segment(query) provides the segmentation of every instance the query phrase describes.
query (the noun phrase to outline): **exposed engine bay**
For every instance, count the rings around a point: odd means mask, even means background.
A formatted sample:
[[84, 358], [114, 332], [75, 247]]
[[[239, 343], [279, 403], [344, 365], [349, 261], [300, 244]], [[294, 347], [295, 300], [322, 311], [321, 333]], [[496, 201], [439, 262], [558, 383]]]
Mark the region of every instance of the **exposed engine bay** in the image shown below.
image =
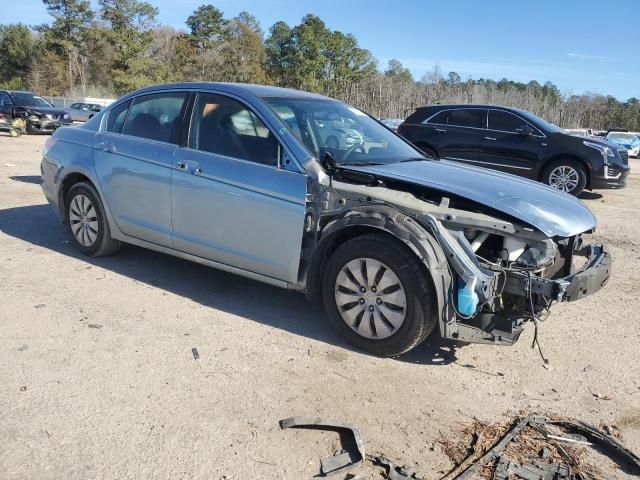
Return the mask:
[[317, 225], [311, 220], [306, 230], [325, 236], [336, 226], [364, 224], [392, 232], [410, 246], [423, 261], [431, 274], [439, 298], [440, 330], [442, 337], [469, 342], [511, 345], [518, 339], [525, 323], [545, 320], [553, 303], [578, 299], [602, 287], [609, 278], [611, 261], [608, 252], [600, 245], [587, 245], [582, 241], [584, 232], [567, 237], [551, 237], [532, 226], [492, 208], [453, 194], [422, 186], [339, 168], [332, 176], [329, 188], [324, 189]]

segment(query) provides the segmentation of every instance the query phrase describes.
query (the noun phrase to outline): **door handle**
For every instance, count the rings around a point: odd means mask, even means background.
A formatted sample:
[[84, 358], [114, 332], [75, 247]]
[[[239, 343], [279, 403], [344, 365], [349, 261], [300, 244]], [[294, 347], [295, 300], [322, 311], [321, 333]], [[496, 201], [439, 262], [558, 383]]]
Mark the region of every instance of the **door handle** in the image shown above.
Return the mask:
[[497, 139], [493, 137], [491, 137], [485, 136], [484, 138], [485, 140], [496, 141]]
[[186, 164], [183, 162], [177, 162], [175, 166], [177, 167], [175, 168], [184, 169], [182, 170], [186, 169]]
[[99, 149], [109, 153], [114, 153], [116, 152], [116, 148], [114, 143], [109, 141], [102, 141], [104, 142], [99, 142], [95, 147]]
[[436, 132], [445, 133], [448, 131], [445, 129], [436, 128], [435, 130]]

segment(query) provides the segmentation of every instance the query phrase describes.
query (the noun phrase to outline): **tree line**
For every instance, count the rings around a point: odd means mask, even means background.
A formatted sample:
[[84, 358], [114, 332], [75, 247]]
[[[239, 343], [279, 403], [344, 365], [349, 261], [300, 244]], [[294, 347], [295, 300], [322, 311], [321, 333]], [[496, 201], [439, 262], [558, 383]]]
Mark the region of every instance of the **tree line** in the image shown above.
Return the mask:
[[444, 73], [437, 65], [420, 79], [414, 79], [410, 71], [396, 59], [381, 67], [371, 52], [360, 47], [354, 35], [330, 29], [317, 15], [305, 15], [298, 25], [290, 26], [282, 21], [277, 22], [265, 33], [256, 18], [246, 10], [232, 18], [226, 18], [221, 10], [210, 4], [199, 6], [185, 21], [185, 30], [180, 30], [157, 23], [158, 9], [148, 2], [137, 0], [99, 0], [97, 9], [93, 9], [89, 0], [42, 0], [51, 18], [48, 24], [30, 26], [19, 24], [0, 25], [0, 88], [31, 89], [42, 95], [92, 96], [111, 97], [151, 84], [178, 81], [227, 81], [270, 84], [320, 93], [346, 101], [378, 117], [407, 117], [416, 107], [434, 103], [490, 103], [525, 109], [563, 127], [622, 128], [640, 131], [640, 102], [636, 97], [621, 102], [613, 96], [563, 93], [551, 82], [541, 84], [534, 80], [525, 83], [508, 80], [462, 79], [457, 72]]

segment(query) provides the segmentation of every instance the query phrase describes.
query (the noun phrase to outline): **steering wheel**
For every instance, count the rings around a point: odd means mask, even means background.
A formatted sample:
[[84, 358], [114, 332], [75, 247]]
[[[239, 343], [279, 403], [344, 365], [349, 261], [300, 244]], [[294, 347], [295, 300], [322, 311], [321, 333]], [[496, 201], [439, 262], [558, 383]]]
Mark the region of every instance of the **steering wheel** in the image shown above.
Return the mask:
[[356, 150], [360, 150], [361, 153], [365, 153], [364, 150], [364, 145], [362, 144], [356, 144], [348, 149], [345, 153], [342, 159], [343, 161], [348, 159], [351, 154]]

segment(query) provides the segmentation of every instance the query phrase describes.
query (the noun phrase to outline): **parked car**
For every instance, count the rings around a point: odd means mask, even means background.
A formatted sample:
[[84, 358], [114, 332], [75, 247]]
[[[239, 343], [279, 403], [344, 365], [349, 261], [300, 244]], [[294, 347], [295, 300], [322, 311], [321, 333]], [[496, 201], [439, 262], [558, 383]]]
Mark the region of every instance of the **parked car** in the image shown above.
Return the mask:
[[576, 129], [564, 129], [565, 132], [572, 135], [586, 137], [593, 137], [594, 133], [592, 129], [580, 128]]
[[630, 157], [640, 157], [640, 134], [632, 132], [621, 132], [611, 131], [606, 135], [605, 140], [615, 144], [620, 145], [626, 149]]
[[399, 118], [385, 118], [380, 120], [380, 122], [396, 133], [400, 124], [401, 124], [405, 121], [404, 120]]
[[320, 142], [328, 148], [335, 149], [350, 149], [362, 145], [364, 141], [364, 137], [357, 124], [350, 119], [345, 117], [333, 114], [326, 114], [323, 112], [319, 112], [312, 118], [317, 129]]
[[[609, 278], [612, 260], [605, 246], [587, 243], [583, 235], [596, 229], [595, 217], [581, 202], [567, 194], [532, 181], [486, 169], [431, 158], [363, 112], [344, 103], [314, 94], [267, 86], [215, 83], [181, 83], [144, 88], [126, 95], [79, 127], [58, 129], [45, 145], [41, 164], [44, 194], [67, 226], [74, 246], [85, 255], [97, 256], [115, 252], [123, 242], [137, 245], [323, 299], [331, 323], [354, 345], [378, 355], [395, 356], [416, 347], [437, 327], [441, 336], [461, 341], [511, 345], [517, 340], [527, 321], [537, 319], [555, 302], [576, 300], [599, 291]], [[309, 119], [336, 116], [364, 134], [365, 141], [345, 150], [331, 148], [318, 125]]]
[[495, 169], [533, 179], [577, 196], [584, 189], [592, 189], [624, 187], [629, 170], [627, 151], [623, 148], [616, 148], [606, 142], [593, 138], [586, 139], [567, 134], [560, 128], [526, 111], [489, 105], [436, 105], [417, 109], [399, 128], [398, 132], [430, 156]]
[[103, 108], [97, 104], [85, 103], [81, 103], [77, 102], [79, 103], [74, 103], [64, 109], [71, 117], [74, 122], [85, 122]]
[[0, 111], [15, 118], [24, 118], [26, 125], [26, 133], [49, 133], [54, 131], [61, 126], [66, 126], [72, 123], [71, 116], [62, 109], [53, 107], [49, 102], [31, 92], [6, 90], [0, 90]]

